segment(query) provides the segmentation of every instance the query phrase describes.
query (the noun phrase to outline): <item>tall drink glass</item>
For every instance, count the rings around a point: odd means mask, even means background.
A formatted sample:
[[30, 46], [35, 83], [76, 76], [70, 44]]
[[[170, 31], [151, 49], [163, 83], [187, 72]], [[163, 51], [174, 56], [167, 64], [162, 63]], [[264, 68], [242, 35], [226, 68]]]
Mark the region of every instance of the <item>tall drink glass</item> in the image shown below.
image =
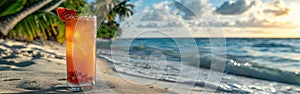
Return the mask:
[[93, 88], [95, 84], [96, 60], [96, 17], [94, 16], [81, 16], [77, 17], [71, 17], [67, 19], [66, 19], [65, 23], [66, 27], [66, 50], [67, 72], [67, 86], [69, 90], [74, 91], [83, 91], [88, 90]]

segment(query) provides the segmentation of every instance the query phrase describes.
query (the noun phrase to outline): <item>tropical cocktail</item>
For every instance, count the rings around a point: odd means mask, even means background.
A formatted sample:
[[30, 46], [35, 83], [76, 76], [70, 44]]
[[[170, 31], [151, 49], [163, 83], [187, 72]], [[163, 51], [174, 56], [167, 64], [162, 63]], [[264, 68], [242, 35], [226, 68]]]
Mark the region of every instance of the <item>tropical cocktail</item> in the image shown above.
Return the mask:
[[69, 90], [76, 91], [81, 91], [90, 89], [94, 86], [95, 82], [95, 78], [96, 46], [96, 17], [94, 16], [80, 16], [78, 17], [75, 10], [71, 10], [63, 8], [58, 8], [58, 13], [61, 19], [65, 22], [66, 30], [66, 51], [67, 73], [67, 78], [68, 86]]

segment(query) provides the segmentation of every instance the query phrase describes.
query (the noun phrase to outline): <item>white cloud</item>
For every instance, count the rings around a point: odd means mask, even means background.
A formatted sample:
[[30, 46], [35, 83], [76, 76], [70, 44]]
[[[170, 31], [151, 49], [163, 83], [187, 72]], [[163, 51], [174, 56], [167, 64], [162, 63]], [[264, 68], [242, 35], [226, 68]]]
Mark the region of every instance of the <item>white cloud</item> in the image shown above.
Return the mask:
[[[206, 20], [205, 25], [209, 25], [217, 21], [213, 20], [212, 22], [207, 21], [213, 19], [204, 19], [204, 17], [209, 17], [216, 16], [213, 13], [214, 9], [208, 1], [209, 0], [181, 0], [179, 1], [165, 1], [155, 4], [154, 3], [150, 9], [150, 7], [146, 7], [143, 12], [143, 17], [142, 15], [141, 21], [145, 23], [148, 21], [153, 22], [148, 24], [137, 25], [139, 26], [137, 27], [144, 28], [153, 28], [158, 27], [156, 28], [167, 27], [192, 27], [203, 26], [203, 24], [201, 24], [197, 18], [197, 16], [201, 17], [202, 19]], [[158, 25], [153, 23], [154, 22], [161, 23]], [[183, 21], [191, 21], [189, 22], [181, 22]]]
[[167, 28], [176, 27], [174, 28], [180, 27], [184, 27], [184, 24], [180, 22], [176, 21], [169, 21], [167, 22], [146, 22], [142, 24], [137, 25], [138, 28]]
[[[208, 0], [180, 0], [178, 1], [165, 1], [155, 4], [154, 3], [150, 9], [150, 7], [146, 7], [143, 12], [146, 13], [144, 17], [140, 20], [145, 21], [166, 21], [175, 20], [179, 18], [182, 19], [180, 18], [187, 20], [194, 20], [200, 17], [200, 19], [204, 19], [206, 17], [211, 17], [216, 15], [213, 15], [214, 9], [211, 4], [211, 3], [208, 2]], [[169, 16], [172, 15], [176, 17]]]
[[208, 0], [181, 0], [177, 2], [174, 2], [174, 7], [178, 9], [179, 14], [185, 15], [183, 17], [183, 18], [188, 19], [193, 19], [197, 18], [197, 16], [201, 17], [205, 17], [213, 15], [214, 8], [212, 7], [211, 3], [208, 2]]
[[237, 0], [236, 2], [232, 2], [228, 1], [222, 4], [220, 7], [215, 10], [216, 13], [224, 15], [237, 15], [242, 14], [250, 10], [257, 5], [258, 5], [259, 2], [257, 1], [241, 0]]
[[285, 28], [289, 29], [296, 28], [299, 26], [297, 25], [296, 25], [291, 22], [278, 22], [269, 20], [265, 18], [264, 19], [260, 19], [255, 17], [251, 17], [251, 18], [244, 20], [246, 19], [241, 19], [237, 21], [236, 21], [234, 26], [243, 27], [255, 27], [270, 28]]
[[183, 24], [179, 22], [173, 21], [171, 22], [169, 22], [164, 26], [169, 27], [179, 27], [183, 26]]
[[145, 0], [139, 0], [136, 2], [132, 4], [136, 7], [142, 6], [142, 2]]
[[265, 15], [278, 16], [283, 16], [289, 14], [289, 13], [291, 9], [285, 5], [287, 4], [283, 3], [285, 2], [281, 0], [279, 0], [275, 1], [274, 3], [272, 3], [265, 5], [265, 7], [263, 11], [263, 12]]
[[[294, 19], [298, 17], [293, 17], [289, 14], [293, 11], [298, 10], [300, 9], [294, 9], [291, 7], [287, 7], [290, 5], [286, 5], [282, 0], [277, 0], [277, 1], [269, 3], [259, 4], [255, 4], [260, 6], [255, 6], [256, 9], [255, 10], [252, 5], [252, 9], [254, 11], [252, 11], [246, 15], [244, 15], [237, 20], [235, 21], [229, 21], [224, 23], [223, 26], [227, 26], [246, 27], [252, 27], [271, 28], [280, 28], [293, 29], [298, 28], [299, 25], [298, 25], [296, 21], [300, 21], [300, 19]], [[244, 6], [247, 4], [242, 0], [240, 0], [235, 3], [231, 5], [234, 6], [239, 6], [241, 10], [242, 9], [249, 9], [251, 8], [251, 4], [248, 4], [248, 7]], [[225, 14], [222, 16], [226, 16], [230, 14], [228, 11], [225, 13], [226, 12], [222, 13]], [[237, 4], [242, 4], [240, 5], [235, 5]], [[239, 12], [235, 12], [237, 13], [241, 13]], [[231, 13], [231, 14], [235, 14], [235, 13]], [[233, 8], [235, 7], [230, 7]], [[235, 9], [230, 9], [233, 10]]]
[[141, 20], [142, 21], [172, 21], [177, 19], [180, 17], [176, 17], [176, 16], [163, 11], [155, 10], [145, 13], [144, 14]]
[[168, 1], [164, 1], [157, 4], [154, 4], [152, 5], [154, 10], [158, 10], [169, 11], [170, 7], [169, 9], [169, 5], [173, 2]]
[[159, 23], [155, 22], [148, 22], [150, 23], [146, 23], [137, 25], [138, 28], [161, 28], [163, 26]]
[[143, 18], [142, 16], [141, 21], [172, 21], [178, 19], [180, 19], [180, 16], [177, 15], [172, 13], [171, 11], [172, 11], [170, 7], [170, 3], [171, 4], [173, 3], [169, 1], [164, 1], [162, 2], [157, 4], [153, 4], [152, 7], [153, 8], [146, 7], [143, 12]]
[[[224, 2], [228, 4], [224, 4], [216, 9], [212, 7], [208, 0], [179, 0], [178, 2], [164, 1], [160, 3], [154, 4], [149, 7], [145, 7], [141, 14], [143, 15], [130, 17], [139, 20], [134, 20], [135, 24], [130, 26], [135, 27], [127, 30], [128, 31], [135, 31], [140, 32], [149, 29], [154, 29], [180, 36], [184, 34], [181, 32], [192, 31], [192, 35], [199, 36], [207, 36], [207, 32], [213, 31], [214, 32], [222, 32], [223, 29], [226, 36], [247, 37], [261, 37], [265, 36], [274, 37], [279, 37], [280, 34], [285, 34], [291, 31], [296, 32], [296, 28], [300, 25], [300, 3], [286, 3], [282, 0], [278, 0], [275, 2], [260, 2], [260, 0], [235, 0], [235, 2]], [[212, 12], [219, 12], [218, 16]], [[210, 17], [215, 19], [209, 19], [204, 17]], [[222, 17], [221, 21], [217, 18], [218, 17]], [[198, 21], [196, 14], [200, 17]], [[130, 35], [133, 33], [125, 33]], [[223, 26], [221, 31], [221, 25]], [[221, 10], [221, 6], [223, 9]], [[297, 32], [300, 30], [299, 28]], [[194, 11], [195, 13], [191, 12]]]

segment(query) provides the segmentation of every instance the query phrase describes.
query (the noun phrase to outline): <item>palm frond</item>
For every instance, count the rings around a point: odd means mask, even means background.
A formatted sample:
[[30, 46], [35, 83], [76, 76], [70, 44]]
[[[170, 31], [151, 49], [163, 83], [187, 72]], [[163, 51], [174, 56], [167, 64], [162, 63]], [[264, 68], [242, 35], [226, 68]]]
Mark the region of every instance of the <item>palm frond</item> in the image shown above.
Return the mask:
[[[29, 41], [31, 41], [38, 38], [45, 40], [50, 40], [48, 39], [54, 40], [60, 43], [62, 43], [61, 39], [59, 39], [63, 37], [60, 36], [64, 35], [64, 28], [62, 23], [55, 14], [51, 12], [39, 11], [27, 17], [20, 22], [9, 32], [8, 36], [11, 38], [16, 38], [20, 40]], [[60, 38], [56, 38], [59, 37], [61, 37]]]
[[26, 3], [27, 0], [1, 0], [0, 3], [0, 10], [1, 8], [0, 13], [0, 17], [10, 15], [18, 12], [21, 11]]

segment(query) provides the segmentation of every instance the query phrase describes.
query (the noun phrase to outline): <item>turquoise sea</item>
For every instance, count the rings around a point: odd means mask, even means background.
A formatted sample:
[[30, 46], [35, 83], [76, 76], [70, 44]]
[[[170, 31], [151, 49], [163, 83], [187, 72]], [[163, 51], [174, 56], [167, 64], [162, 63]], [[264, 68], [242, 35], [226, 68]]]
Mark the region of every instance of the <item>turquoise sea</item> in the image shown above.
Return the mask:
[[[205, 38], [179, 38], [175, 39], [167, 38], [140, 38], [136, 39], [118, 39], [109, 41], [107, 40], [97, 40], [97, 56], [113, 63], [114, 70], [124, 74], [169, 82], [180, 83], [190, 82], [193, 91], [198, 87], [216, 88], [219, 92], [234, 93], [300, 93], [300, 39], [273, 39], [269, 38], [265, 39], [261, 38], [230, 38], [222, 39], [226, 41], [224, 47], [212, 47], [211, 39]], [[218, 54], [219, 49], [225, 49], [225, 51], [219, 52], [223, 54]], [[211, 82], [212, 77], [219, 81]], [[214, 75], [213, 71], [223, 75]], [[216, 65], [220, 67], [211, 68]]]

